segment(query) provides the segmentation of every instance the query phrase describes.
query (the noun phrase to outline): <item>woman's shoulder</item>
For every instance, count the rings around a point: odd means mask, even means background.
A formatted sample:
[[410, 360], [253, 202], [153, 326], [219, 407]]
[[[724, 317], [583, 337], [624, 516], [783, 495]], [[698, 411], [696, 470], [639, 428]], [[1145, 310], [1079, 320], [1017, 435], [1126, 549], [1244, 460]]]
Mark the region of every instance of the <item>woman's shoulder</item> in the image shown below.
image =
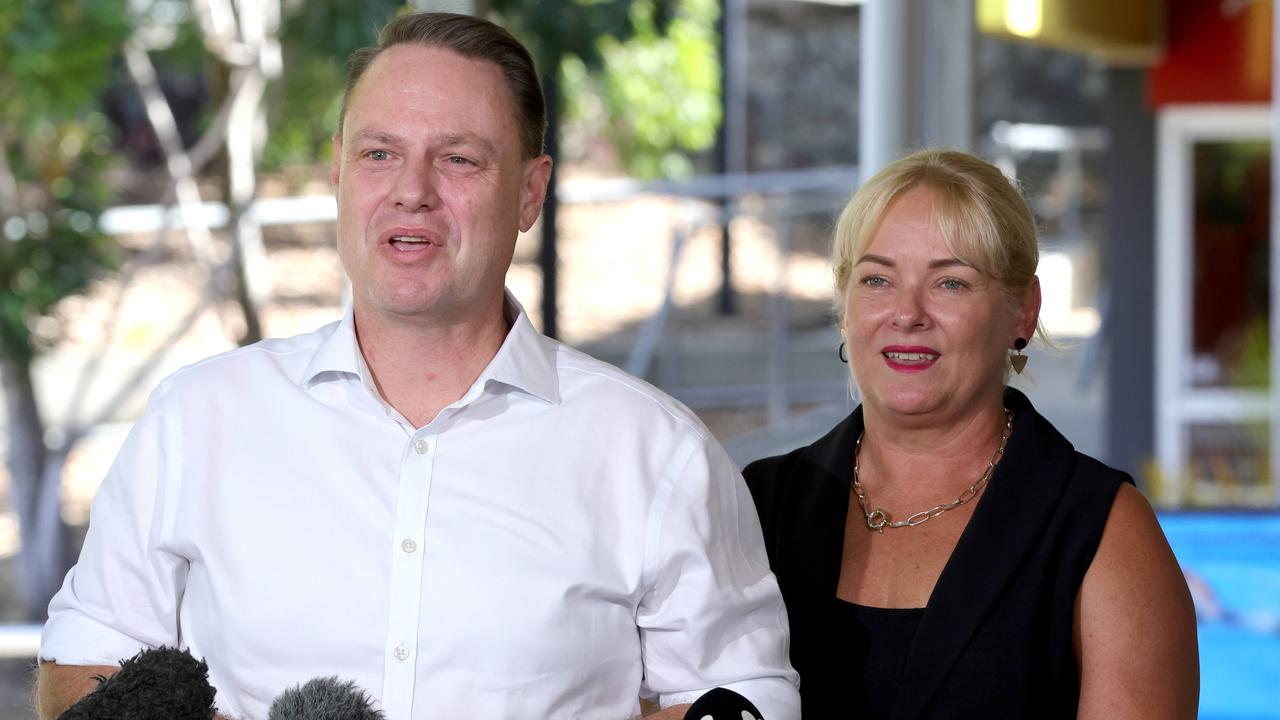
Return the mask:
[[1079, 452], [1068, 438], [1064, 436], [1050, 420], [1039, 413], [1026, 396], [1014, 388], [1006, 388], [1004, 397], [1005, 405], [1016, 413], [1015, 435], [1010, 439], [1010, 451], [1004, 458], [1020, 470], [1041, 474], [1046, 470], [1058, 470], [1050, 473], [1068, 481], [1067, 488], [1076, 492], [1100, 498], [1109, 506], [1114, 493], [1121, 484], [1133, 485], [1134, 481], [1129, 474], [1108, 465], [1089, 455]]
[[743, 469], [743, 477], [759, 513], [763, 518], [786, 504], [785, 496], [810, 486], [813, 473], [804, 473], [797, 470], [801, 463], [801, 459], [812, 446], [803, 446], [787, 453], [758, 459], [746, 465]]
[[762, 458], [748, 464], [742, 471], [767, 536], [782, 526], [795, 527], [795, 518], [806, 518], [802, 525], [829, 506], [843, 507], [837, 500], [846, 494], [851, 474], [853, 453], [862, 426], [859, 408], [817, 440], [786, 453]]
[[1103, 482], [1116, 485], [1127, 484], [1131, 486], [1135, 485], [1133, 477], [1128, 473], [1110, 466], [1095, 458], [1086, 454], [1076, 451], [1074, 468], [1076, 477], [1081, 478], [1087, 478], [1099, 482]]
[[765, 486], [773, 484], [789, 474], [795, 466], [798, 458], [811, 446], [803, 446], [786, 453], [757, 459], [747, 464], [743, 469], [743, 476], [749, 486]]
[[783, 454], [765, 457], [751, 462], [744, 467], [743, 474], [752, 493], [785, 485], [808, 484], [813, 480], [831, 476], [840, 476], [843, 468], [852, 461], [854, 447], [863, 427], [860, 407], [838, 423], [825, 434], [812, 442]]

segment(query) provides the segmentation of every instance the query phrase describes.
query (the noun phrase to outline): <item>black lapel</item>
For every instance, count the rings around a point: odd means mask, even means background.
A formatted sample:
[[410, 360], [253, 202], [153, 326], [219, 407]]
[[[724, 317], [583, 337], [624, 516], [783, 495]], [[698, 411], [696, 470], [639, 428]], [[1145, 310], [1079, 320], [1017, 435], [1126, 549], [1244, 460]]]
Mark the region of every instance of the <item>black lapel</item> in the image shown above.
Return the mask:
[[[1015, 412], [1014, 429], [1003, 457], [974, 513], [937, 581], [909, 651], [892, 717], [896, 720], [926, 717], [931, 700], [941, 688], [972, 637], [987, 616], [996, 609], [1005, 590], [1038, 540], [1040, 529], [1048, 523], [1074, 468], [1074, 450], [1068, 441], [1031, 407], [1030, 402], [1018, 390], [1006, 389], [1005, 406]], [[1028, 491], [1027, 484], [1034, 484], [1034, 490]]]
[[787, 489], [787, 506], [784, 515], [792, 525], [780, 535], [787, 540], [785, 547], [780, 545], [778, 567], [790, 568], [795, 575], [789, 580], [798, 602], [788, 608], [793, 630], [804, 628], [811, 639], [818, 641], [813, 647], [823, 647], [821, 635], [828, 631], [819, 624], [829, 602], [835, 597], [841, 562], [854, 448], [863, 428], [861, 405], [826, 435], [803, 450], [789, 474], [789, 482], [804, 485]]

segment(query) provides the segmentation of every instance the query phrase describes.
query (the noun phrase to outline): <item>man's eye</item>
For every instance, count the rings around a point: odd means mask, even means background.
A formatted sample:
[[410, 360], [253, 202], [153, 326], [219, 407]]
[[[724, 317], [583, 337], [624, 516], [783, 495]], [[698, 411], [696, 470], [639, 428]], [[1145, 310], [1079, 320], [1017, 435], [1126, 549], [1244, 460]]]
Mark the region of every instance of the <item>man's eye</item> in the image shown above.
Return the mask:
[[372, 150], [365, 154], [370, 159], [377, 161], [382, 161], [390, 159], [390, 152], [383, 150]]
[[473, 164], [470, 159], [460, 156], [455, 155], [447, 157], [447, 161], [449, 164], [462, 165], [468, 165]]

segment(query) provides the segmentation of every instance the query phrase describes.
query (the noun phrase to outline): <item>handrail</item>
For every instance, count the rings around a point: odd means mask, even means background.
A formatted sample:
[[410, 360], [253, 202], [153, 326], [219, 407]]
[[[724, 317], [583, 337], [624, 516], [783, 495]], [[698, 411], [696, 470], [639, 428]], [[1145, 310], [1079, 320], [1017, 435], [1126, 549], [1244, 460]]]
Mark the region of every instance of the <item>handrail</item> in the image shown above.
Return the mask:
[[[628, 178], [564, 180], [557, 187], [558, 202], [566, 204], [621, 202], [643, 195], [662, 195], [694, 199], [727, 199], [750, 194], [771, 195], [827, 189], [840, 189], [851, 194], [857, 183], [857, 167], [843, 165], [803, 169], [719, 175], [705, 175], [673, 180], [640, 181]], [[247, 212], [262, 226], [336, 221], [337, 204], [332, 195], [309, 195], [278, 198], [261, 198], [252, 203]], [[175, 205], [145, 204], [110, 207], [102, 212], [98, 221], [99, 228], [108, 235], [151, 232], [185, 228], [185, 221]], [[231, 215], [225, 203], [209, 201], [195, 207], [205, 226], [211, 229], [225, 227]]]

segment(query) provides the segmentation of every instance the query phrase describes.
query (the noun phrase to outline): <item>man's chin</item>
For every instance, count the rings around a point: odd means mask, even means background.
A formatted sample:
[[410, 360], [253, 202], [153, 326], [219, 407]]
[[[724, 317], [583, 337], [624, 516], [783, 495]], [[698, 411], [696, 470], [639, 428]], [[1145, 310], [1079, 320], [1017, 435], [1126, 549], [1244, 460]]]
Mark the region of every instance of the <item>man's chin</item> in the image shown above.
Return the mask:
[[[374, 313], [390, 322], [401, 323], [415, 323], [425, 321], [435, 323], [458, 321], [458, 322], [477, 321], [485, 314], [481, 309], [487, 304], [475, 297], [457, 297], [453, 295], [441, 293], [409, 295], [396, 295], [373, 293], [364, 307], [365, 313]], [[495, 307], [501, 308], [501, 303], [494, 303]]]

